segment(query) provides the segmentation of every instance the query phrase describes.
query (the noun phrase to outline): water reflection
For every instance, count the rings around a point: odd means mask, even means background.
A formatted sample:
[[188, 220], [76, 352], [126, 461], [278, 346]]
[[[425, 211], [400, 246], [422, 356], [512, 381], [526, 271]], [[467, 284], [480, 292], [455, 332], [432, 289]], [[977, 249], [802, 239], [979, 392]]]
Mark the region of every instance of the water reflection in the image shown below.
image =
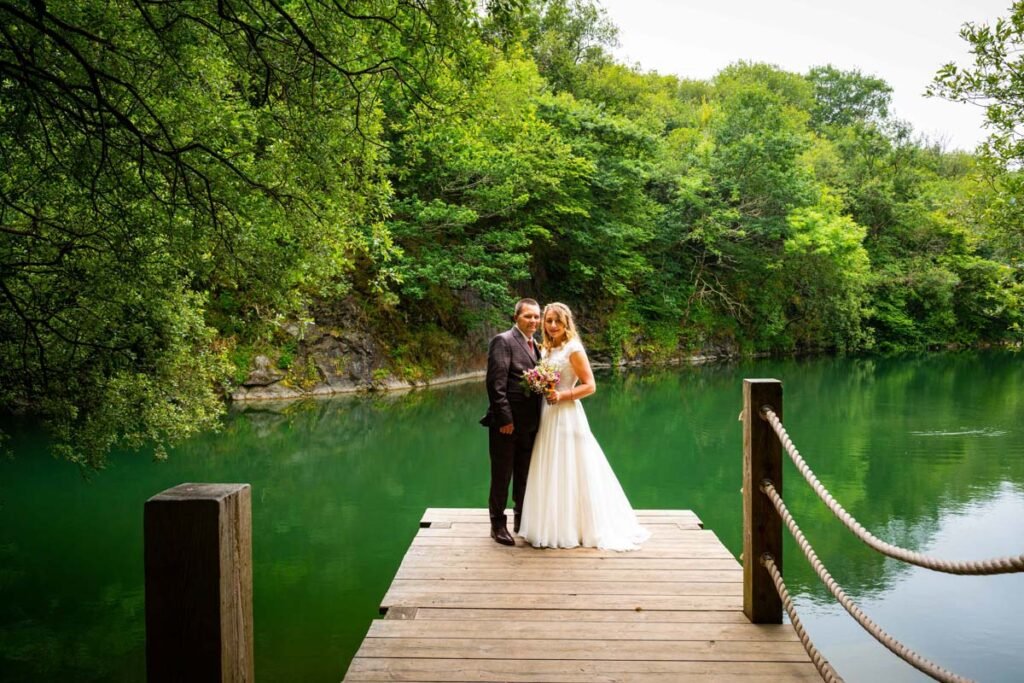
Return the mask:
[[[1024, 603], [1020, 597], [1024, 583], [1020, 575], [980, 577], [946, 575], [916, 567], [889, 574], [890, 580], [870, 590], [859, 589], [858, 604], [884, 629], [926, 657], [958, 673], [980, 681], [1020, 681], [1022, 634], [1014, 616]], [[936, 523], [928, 526], [932, 531], [917, 548], [926, 553], [949, 559], [983, 558], [1006, 555], [1023, 547], [1019, 521], [1024, 518], [1024, 490], [1007, 482], [993, 496], [945, 509]], [[827, 652], [834, 666], [850, 680], [918, 681], [931, 680], [899, 661], [866, 635], [834, 601], [819, 603], [805, 595], [796, 599], [797, 607], [821, 648]]]
[[[482, 389], [475, 383], [383, 397], [354, 397], [293, 404], [255, 404], [231, 415], [222, 431], [186, 443], [165, 463], [153, 463], [146, 454], [116, 454], [107, 470], [85, 481], [70, 466], [51, 460], [32, 430], [16, 435], [22, 456], [0, 464], [0, 680], [141, 680], [144, 671], [141, 512], [146, 497], [183, 481], [246, 481], [253, 484], [256, 668], [261, 680], [338, 680], [358, 645], [426, 507], [484, 507], [488, 460], [484, 430], [475, 423], [486, 407]], [[770, 360], [599, 375], [599, 393], [585, 402], [590, 423], [636, 508], [690, 508], [736, 553], [741, 550], [740, 383], [743, 377], [777, 377], [785, 381], [785, 422], [803, 455], [844, 506], [878, 536], [900, 545], [957, 559], [1017, 554], [1024, 550], [1019, 521], [1024, 510], [1024, 435], [1021, 430], [1024, 377], [1018, 355], [997, 352], [884, 358]], [[1024, 577], [948, 577], [887, 560], [853, 540], [788, 466], [784, 494], [791, 510], [831, 572], [869, 613], [890, 632], [944, 665], [982, 680], [1013, 681], [1024, 663], [1017, 620], [1024, 609]], [[921, 676], [891, 656], [837, 609], [793, 544], [786, 545], [786, 576], [810, 632], [847, 680], [921, 680]]]

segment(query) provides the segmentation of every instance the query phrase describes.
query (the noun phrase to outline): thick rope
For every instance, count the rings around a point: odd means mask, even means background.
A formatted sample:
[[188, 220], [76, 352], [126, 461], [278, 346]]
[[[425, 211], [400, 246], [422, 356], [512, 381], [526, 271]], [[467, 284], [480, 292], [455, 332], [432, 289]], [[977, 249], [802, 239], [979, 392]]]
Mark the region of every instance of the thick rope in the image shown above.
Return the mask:
[[761, 491], [768, 496], [819, 577], [836, 599], [862, 627], [888, 649], [901, 658], [930, 677], [945, 683], [966, 683], [971, 680], [957, 675], [922, 657], [892, 637], [874, 622], [850, 599], [825, 568], [795, 522], [772, 483], [766, 479], [761, 485]]
[[826, 683], [845, 683], [827, 660], [816, 648], [805, 631], [793, 604], [781, 574], [772, 556], [766, 553], [761, 557], [761, 563], [771, 576], [783, 605], [797, 634], [805, 650], [810, 657], [819, 674]]
[[840, 521], [868, 546], [885, 555], [917, 566], [951, 574], [968, 575], [988, 575], [1024, 572], [1024, 554], [1014, 557], [1004, 557], [975, 561], [951, 561], [922, 554], [893, 545], [875, 537], [841, 506], [820, 482], [800, 455], [778, 417], [770, 406], [762, 406], [762, 414], [771, 425], [794, 464], [814, 491]]

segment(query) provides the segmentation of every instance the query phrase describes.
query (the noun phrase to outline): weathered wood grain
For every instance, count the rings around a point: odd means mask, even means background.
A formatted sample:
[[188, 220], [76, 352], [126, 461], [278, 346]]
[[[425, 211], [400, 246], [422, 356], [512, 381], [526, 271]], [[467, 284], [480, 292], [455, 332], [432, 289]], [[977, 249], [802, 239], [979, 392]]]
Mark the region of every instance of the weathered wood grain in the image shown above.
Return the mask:
[[490, 540], [487, 510], [429, 508], [423, 515], [420, 531], [413, 540], [380, 606], [387, 617], [373, 622], [346, 675], [346, 681], [496, 681], [574, 683], [633, 681], [651, 683], [748, 680], [801, 681], [821, 680], [789, 624], [752, 624], [743, 614], [743, 568], [712, 531], [704, 529], [698, 517], [687, 510], [637, 511], [653, 537], [635, 552], [618, 552], [593, 549], [534, 549], [518, 538], [516, 547], [501, 546]]

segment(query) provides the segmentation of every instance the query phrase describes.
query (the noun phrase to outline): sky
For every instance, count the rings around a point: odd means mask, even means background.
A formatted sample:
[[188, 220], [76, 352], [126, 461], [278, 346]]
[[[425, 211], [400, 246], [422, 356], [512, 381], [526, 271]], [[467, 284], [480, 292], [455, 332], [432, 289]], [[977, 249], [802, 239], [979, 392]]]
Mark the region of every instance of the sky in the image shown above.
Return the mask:
[[812, 66], [828, 64], [882, 78], [893, 87], [892, 114], [911, 123], [913, 130], [948, 149], [971, 150], [986, 137], [982, 107], [923, 96], [936, 71], [949, 61], [965, 66], [973, 64], [968, 43], [958, 36], [964, 22], [991, 23], [1000, 16], [1008, 16], [1012, 0], [656, 0], [598, 0], [618, 27], [620, 46], [612, 50], [618, 59], [628, 64], [639, 64], [643, 70], [707, 80], [727, 65], [740, 60], [770, 63], [789, 71], [804, 73]]

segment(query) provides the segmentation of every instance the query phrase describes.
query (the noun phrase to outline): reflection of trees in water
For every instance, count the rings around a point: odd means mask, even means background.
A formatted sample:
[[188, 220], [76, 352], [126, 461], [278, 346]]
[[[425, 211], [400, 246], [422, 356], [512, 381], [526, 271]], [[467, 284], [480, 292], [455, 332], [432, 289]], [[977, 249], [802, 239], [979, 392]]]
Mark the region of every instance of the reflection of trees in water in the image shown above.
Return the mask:
[[[4, 513], [0, 520], [0, 590], [6, 605], [0, 628], [0, 656], [5, 669], [29, 679], [51, 679], [56, 671], [76, 680], [138, 680], [143, 664], [141, 505], [152, 494], [183, 481], [248, 481], [253, 487], [257, 667], [262, 678], [287, 680], [299, 661], [337, 675], [365, 632], [426, 507], [484, 507], [488, 472], [486, 433], [476, 422], [487, 406], [481, 382], [399, 394], [339, 397], [289, 404], [252, 403], [234, 411], [220, 432], [191, 440], [158, 465], [137, 454], [116, 454], [109, 468], [85, 482], [44, 453], [0, 463]], [[1024, 488], [1024, 439], [1015, 420], [1024, 412], [1024, 374], [1017, 356], [1000, 353], [881, 358], [779, 359], [598, 374], [599, 393], [583, 402], [591, 425], [636, 508], [692, 508], [735, 554], [741, 547], [741, 382], [744, 377], [777, 377], [785, 382], [785, 422], [803, 456], [843, 505], [880, 538], [917, 550], [929, 546], [947, 514], [998, 494], [1003, 481]], [[855, 599], [887, 589], [907, 571], [904, 564], [885, 560], [851, 536], [817, 499], [793, 467], [787, 465], [784, 498], [825, 564]], [[793, 544], [787, 540], [785, 573], [792, 590], [817, 602], [833, 603]], [[962, 428], [1005, 432], [1005, 436], [924, 434], [966, 431]]]
[[[785, 383], [785, 423], [802, 455], [841, 504], [879, 538], [918, 551], [927, 548], [939, 530], [944, 513], [995, 497], [1006, 480], [1024, 485], [1024, 443], [1014, 430], [1018, 416], [1024, 412], [1024, 373], [1014, 354], [991, 352], [887, 357], [777, 359], [599, 375], [601, 397], [586, 406], [593, 426], [636, 507], [683, 507], [693, 509], [735, 554], [741, 550], [741, 433], [737, 417], [742, 406], [741, 387], [743, 377], [776, 377]], [[852, 595], [881, 591], [912, 570], [905, 564], [888, 560], [863, 545], [836, 520], [786, 458], [784, 499], [821, 558]], [[786, 532], [787, 581], [793, 589], [829, 603], [833, 601]], [[934, 437], [925, 434], [959, 431], [973, 432]]]
[[[142, 579], [142, 542], [134, 527], [141, 528], [141, 502], [116, 500], [126, 490], [116, 484], [124, 474], [115, 467], [85, 479], [49, 455], [47, 445], [38, 440], [35, 450], [22, 449], [17, 459], [3, 463], [2, 492], [4, 514], [0, 519], [0, 680], [138, 681], [144, 677], [144, 605]], [[126, 515], [125, 503], [132, 508]]]
[[108, 588], [116, 595], [98, 602], [89, 601], [82, 603], [72, 600], [48, 601], [46, 614], [41, 618], [28, 618], [0, 631], [0, 655], [4, 664], [3, 680], [28, 681], [67, 679], [72, 671], [72, 679], [78, 681], [138, 681], [145, 677], [145, 667], [142, 653], [145, 641], [144, 624], [141, 617], [144, 613], [144, 595], [142, 590], [125, 591], [121, 584], [111, 584]]
[[[233, 459], [242, 456], [253, 475], [256, 574], [275, 587], [259, 600], [267, 633], [288, 633], [288, 648], [305, 649], [301, 640], [322, 646], [326, 634], [333, 634], [331, 651], [302, 653], [303, 657], [348, 661], [376, 610], [426, 507], [484, 506], [487, 471], [486, 432], [476, 424], [486, 407], [480, 386], [456, 386], [409, 393], [329, 398], [266, 409], [258, 404], [228, 419], [223, 435], [212, 440], [217, 445], [229, 440]], [[195, 441], [191, 446], [199, 457], [206, 444]]]
[[[1024, 442], [1011, 432], [1020, 412], [1024, 374], [1015, 356], [1004, 353], [971, 353], [828, 361], [801, 369], [786, 386], [786, 425], [802, 455], [841, 504], [873, 533], [889, 542], [915, 550], [925, 550], [939, 531], [943, 514], [998, 496], [1003, 481], [1024, 482]], [[855, 595], [883, 590], [912, 569], [902, 563], [887, 560], [855, 539], [821, 504], [793, 467], [787, 467], [786, 497], [790, 508], [827, 567]], [[794, 544], [786, 548], [793, 560], [787, 566], [787, 581], [801, 591], [831, 601]], [[974, 433], [936, 437], [921, 433], [961, 431], [968, 424]], [[1005, 431], [1006, 439], [987, 437], [985, 429]]]
[[[254, 566], [258, 671], [269, 680], [288, 680], [297, 661], [321, 670], [321, 678], [338, 675], [363, 635], [427, 505], [482, 505], [486, 468], [486, 432], [475, 424], [485, 407], [477, 387], [452, 387], [429, 391], [337, 398], [289, 404], [254, 404], [232, 414], [220, 432], [193, 439], [174, 451], [167, 462], [155, 464], [140, 454], [115, 453], [108, 468], [84, 485], [71, 469], [55, 473], [43, 446], [6, 465], [19, 489], [3, 499], [8, 510], [31, 519], [24, 532], [2, 526], [0, 585], [6, 606], [0, 629], [0, 656], [6, 676], [21, 672], [15, 679], [42, 680], [61, 675], [78, 680], [140, 680], [144, 666], [143, 638], [141, 509], [145, 498], [183, 481], [246, 481], [253, 485]], [[47, 504], [37, 499], [40, 491], [51, 490]], [[96, 552], [109, 544], [112, 552]]]

